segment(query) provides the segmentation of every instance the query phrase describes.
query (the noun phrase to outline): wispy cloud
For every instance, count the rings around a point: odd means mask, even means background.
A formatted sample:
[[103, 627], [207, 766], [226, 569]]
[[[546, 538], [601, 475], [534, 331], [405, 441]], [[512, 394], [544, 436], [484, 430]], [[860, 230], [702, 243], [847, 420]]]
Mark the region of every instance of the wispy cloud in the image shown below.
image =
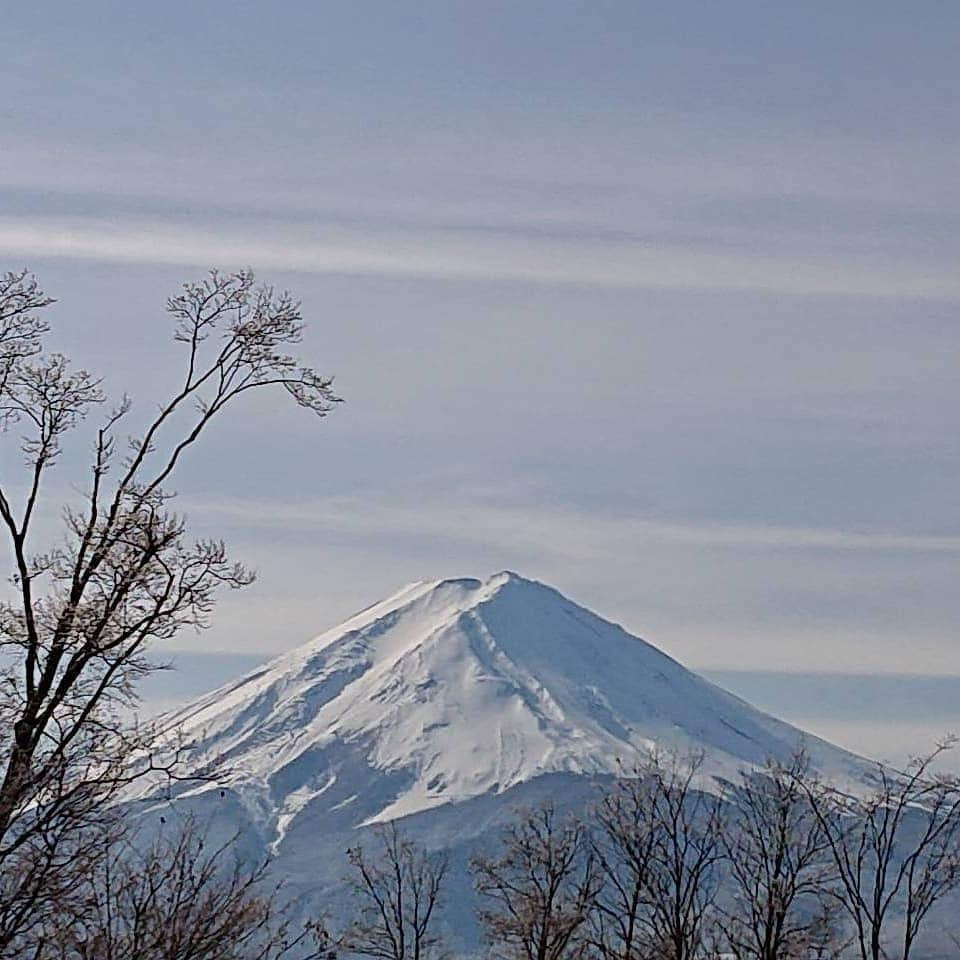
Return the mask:
[[790, 293], [950, 299], [960, 297], [960, 282], [952, 269], [898, 264], [884, 259], [753, 253], [707, 246], [631, 241], [525, 236], [508, 231], [476, 233], [436, 230], [351, 230], [335, 225], [313, 229], [246, 222], [232, 227], [186, 225], [162, 220], [32, 217], [0, 217], [0, 254], [16, 259], [61, 258], [126, 263], [191, 265], [236, 264], [320, 274], [410, 276], [668, 289], [762, 290]]
[[340, 496], [292, 504], [251, 498], [183, 501], [199, 532], [226, 536], [238, 555], [262, 566], [259, 587], [235, 597], [227, 596], [219, 612], [212, 642], [217, 649], [279, 652], [411, 580], [460, 575], [486, 575], [505, 566], [546, 581], [694, 667], [844, 672], [960, 673], [953, 606], [921, 584], [947, 578], [960, 550], [960, 537], [726, 523], [670, 522], [548, 505], [529, 499], [505, 504], [464, 489], [460, 501], [426, 494], [421, 502]]
[[760, 525], [667, 522], [627, 516], [615, 516], [536, 506], [504, 506], [487, 503], [431, 503], [422, 506], [378, 503], [354, 498], [332, 498], [292, 504], [225, 499], [192, 504], [195, 514], [241, 523], [246, 528], [326, 531], [363, 537], [432, 537], [492, 546], [503, 545], [582, 560], [605, 559], [652, 544], [754, 549], [777, 548], [836, 551], [885, 551], [960, 554], [960, 536], [940, 536]]

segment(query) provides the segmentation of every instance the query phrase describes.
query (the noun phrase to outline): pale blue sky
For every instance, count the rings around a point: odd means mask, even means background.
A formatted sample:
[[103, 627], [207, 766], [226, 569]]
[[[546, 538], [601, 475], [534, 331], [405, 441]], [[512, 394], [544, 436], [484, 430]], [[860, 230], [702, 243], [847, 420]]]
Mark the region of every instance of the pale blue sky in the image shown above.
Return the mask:
[[[256, 588], [225, 600], [203, 648], [258, 658], [290, 646], [408, 580], [511, 569], [548, 581], [696, 667], [722, 670], [959, 675], [960, 406], [960, 119], [960, 7], [955, 3], [570, 2], [104, 3], [11, 5], [0, 34], [0, 261], [33, 267], [56, 297], [56, 342], [145, 402], [173, 375], [160, 306], [167, 293], [208, 266], [246, 266], [301, 295], [310, 325], [306, 350], [322, 370], [335, 373], [347, 403], [322, 425], [263, 401], [213, 435], [179, 482], [196, 522], [225, 536], [263, 575]], [[857, 712], [821, 729], [863, 749], [887, 741], [885, 692], [856, 697]], [[914, 737], [949, 725], [942, 713], [916, 719]], [[830, 711], [784, 697], [798, 719]], [[175, 675], [156, 696], [177, 695]]]

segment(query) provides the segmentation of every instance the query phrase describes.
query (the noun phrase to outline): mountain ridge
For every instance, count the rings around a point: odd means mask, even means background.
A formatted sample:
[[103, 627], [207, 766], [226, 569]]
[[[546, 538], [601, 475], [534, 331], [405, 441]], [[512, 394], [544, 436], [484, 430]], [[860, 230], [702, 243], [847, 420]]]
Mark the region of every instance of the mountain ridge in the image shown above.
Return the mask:
[[769, 716], [685, 668], [657, 648], [563, 596], [553, 588], [506, 570], [484, 580], [465, 578], [413, 582], [305, 643], [168, 716], [165, 721], [183, 735], [187, 770], [203, 770], [210, 780], [174, 793], [191, 803], [210, 790], [228, 791], [277, 853], [298, 821], [358, 810], [355, 825], [367, 825], [420, 813], [487, 794], [500, 794], [545, 774], [608, 776], [640, 763], [656, 751], [704, 752], [704, 775], [716, 782], [772, 758], [783, 759], [803, 743], [815, 767], [835, 779], [862, 782], [867, 762]]

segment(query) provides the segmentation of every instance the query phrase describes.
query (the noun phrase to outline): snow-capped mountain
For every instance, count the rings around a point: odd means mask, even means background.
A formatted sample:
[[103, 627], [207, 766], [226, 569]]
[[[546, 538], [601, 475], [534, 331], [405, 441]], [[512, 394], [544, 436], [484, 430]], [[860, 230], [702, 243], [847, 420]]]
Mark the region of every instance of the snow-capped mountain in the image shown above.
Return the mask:
[[698, 676], [642, 640], [576, 604], [549, 587], [507, 572], [485, 580], [461, 579], [414, 583], [245, 677], [202, 698], [167, 718], [187, 742], [185, 771], [203, 772], [210, 778], [143, 797], [145, 814], [170, 801], [241, 835], [250, 852], [273, 853], [277, 869], [298, 889], [328, 906], [343, 870], [342, 851], [373, 824], [396, 818], [428, 845], [463, 849], [488, 840], [518, 802], [531, 802], [546, 794], [586, 798], [591, 784], [645, 759], [655, 749], [704, 752], [707, 776], [728, 778], [771, 757], [786, 759], [802, 739], [815, 767], [833, 778], [862, 782], [868, 763], [763, 713]]
[[691, 672], [650, 645], [574, 603], [547, 586], [504, 571], [484, 581], [465, 579], [413, 583], [295, 650], [177, 712], [169, 719], [190, 744], [188, 766], [216, 772], [216, 790], [229, 786], [278, 846], [295, 820], [311, 807], [355, 803], [361, 796], [342, 795], [358, 765], [392, 783], [364, 806], [364, 822], [383, 821], [489, 793], [500, 793], [545, 773], [613, 774], [638, 762], [656, 748], [705, 751], [707, 772], [726, 776], [771, 757], [786, 757], [803, 738], [816, 766], [833, 776], [858, 776], [858, 759], [759, 711]]

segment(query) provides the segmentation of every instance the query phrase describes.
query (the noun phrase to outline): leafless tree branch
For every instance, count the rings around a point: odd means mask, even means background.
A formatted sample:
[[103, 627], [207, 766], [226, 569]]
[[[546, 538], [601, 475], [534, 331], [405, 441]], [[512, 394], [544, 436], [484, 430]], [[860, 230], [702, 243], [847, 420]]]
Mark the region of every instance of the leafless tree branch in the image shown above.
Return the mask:
[[479, 914], [489, 940], [499, 957], [529, 960], [563, 960], [578, 956], [587, 943], [586, 933], [591, 907], [599, 885], [599, 877], [585, 825], [574, 817], [562, 818], [550, 803], [538, 808], [521, 812], [519, 821], [504, 831], [502, 852], [496, 857], [476, 856], [472, 862], [477, 891], [486, 904]]
[[[176, 341], [185, 352], [183, 378], [119, 458], [120, 430], [127, 423], [133, 405], [127, 397], [106, 412], [93, 435], [91, 463], [82, 502], [65, 508], [62, 538], [42, 551], [35, 546], [35, 518], [44, 505], [44, 479], [59, 460], [64, 440], [105, 404], [100, 380], [43, 348], [47, 325], [41, 311], [52, 303], [29, 273], [7, 274], [0, 282], [0, 441], [17, 443], [25, 470], [16, 477], [6, 456], [0, 481], [0, 522], [10, 558], [12, 593], [0, 603], [0, 892], [14, 904], [31, 902], [41, 914], [42, 879], [52, 871], [32, 866], [44, 852], [69, 850], [71, 844], [50, 839], [97, 826], [102, 811], [137, 773], [155, 772], [160, 761], [148, 747], [157, 734], [149, 727], [130, 727], [122, 713], [136, 700], [137, 682], [155, 667], [145, 654], [153, 642], [207, 626], [219, 590], [250, 585], [254, 575], [229, 559], [222, 541], [190, 539], [185, 518], [171, 509], [172, 494], [165, 489], [186, 453], [239, 397], [253, 390], [280, 388], [299, 406], [324, 417], [337, 401], [330, 378], [319, 375], [288, 352], [302, 340], [301, 306], [287, 293], [256, 285], [249, 270], [233, 274], [212, 273], [200, 283], [188, 284], [167, 303]], [[0, 907], [0, 955], [18, 936], [21, 912]]]
[[395, 823], [391, 822], [378, 831], [379, 849], [372, 855], [359, 844], [346, 852], [352, 870], [351, 885], [358, 900], [359, 914], [342, 935], [341, 944], [351, 954], [383, 960], [424, 960], [439, 956], [442, 951], [442, 942], [436, 931], [436, 916], [448, 867], [447, 857], [442, 854], [431, 854], [404, 836]]

